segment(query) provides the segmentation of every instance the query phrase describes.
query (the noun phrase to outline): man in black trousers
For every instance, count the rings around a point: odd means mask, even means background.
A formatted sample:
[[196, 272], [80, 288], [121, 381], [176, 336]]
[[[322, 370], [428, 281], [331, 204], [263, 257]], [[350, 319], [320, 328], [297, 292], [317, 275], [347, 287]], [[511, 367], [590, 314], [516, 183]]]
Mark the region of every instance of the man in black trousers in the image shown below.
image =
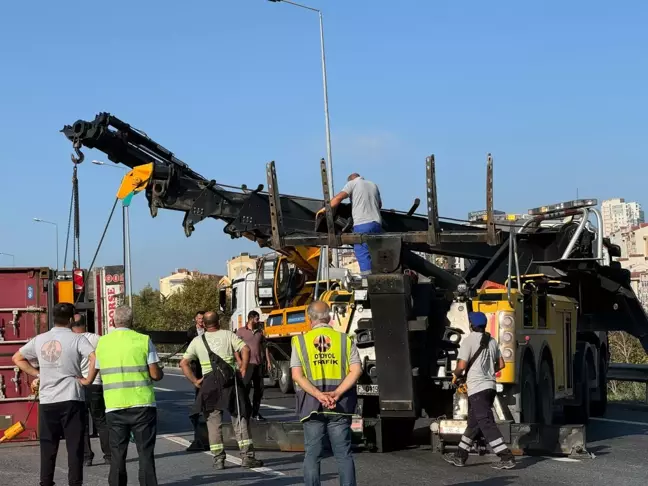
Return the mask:
[[[61, 303], [54, 306], [53, 311], [54, 326], [50, 331], [37, 335], [15, 353], [12, 360], [21, 371], [39, 380], [39, 388], [39, 433], [41, 462], [40, 469], [40, 486], [53, 486], [56, 461], [60, 440], [64, 435], [68, 456], [68, 481], [70, 486], [82, 486], [83, 480], [84, 436], [86, 425], [84, 385], [88, 385], [92, 382], [82, 378], [81, 363], [83, 359], [87, 359], [91, 370], [95, 367], [95, 350], [85, 336], [71, 332], [71, 325], [75, 310], [74, 305], [67, 303]], [[29, 361], [37, 361], [39, 369], [33, 367]]]
[[[186, 450], [188, 452], [200, 452], [209, 450], [209, 445], [202, 442], [198, 436], [199, 414], [191, 414], [189, 418], [191, 422], [194, 434], [194, 439], [190, 445]], [[187, 333], [187, 343], [189, 343], [195, 338], [202, 335], [205, 331], [203, 321], [205, 311], [200, 310], [195, 314], [194, 323], [189, 329]], [[201, 364], [197, 360], [190, 361], [190, 367], [197, 380], [203, 377]], [[200, 388], [196, 388], [195, 393], [197, 397]]]

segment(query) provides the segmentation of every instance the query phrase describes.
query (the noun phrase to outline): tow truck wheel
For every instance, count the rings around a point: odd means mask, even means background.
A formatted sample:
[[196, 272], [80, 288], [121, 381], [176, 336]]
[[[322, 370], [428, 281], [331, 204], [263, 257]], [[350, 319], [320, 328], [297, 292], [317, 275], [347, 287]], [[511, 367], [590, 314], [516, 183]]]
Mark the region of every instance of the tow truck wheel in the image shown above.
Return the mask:
[[280, 371], [279, 374], [279, 385], [280, 391], [284, 394], [289, 394], [294, 392], [294, 388], [291, 374], [290, 363], [287, 361], [279, 361], [279, 367]]
[[553, 412], [554, 398], [555, 394], [553, 376], [549, 363], [545, 360], [541, 363], [540, 373], [539, 392], [540, 418], [542, 424], [551, 425], [553, 422], [554, 410]]
[[608, 391], [606, 375], [606, 362], [604, 357], [602, 354], [599, 359], [600, 360], [599, 367], [599, 377], [598, 384], [600, 391], [600, 399], [591, 403], [591, 415], [595, 417], [600, 417], [606, 414], [608, 399]]
[[521, 421], [524, 423], [537, 423], [537, 396], [535, 375], [532, 366], [527, 363], [525, 363], [522, 370], [521, 391], [522, 414]]
[[579, 406], [565, 406], [565, 418], [567, 423], [576, 424], [583, 424], [585, 425], [589, 423], [591, 401], [589, 383], [589, 370], [586, 362], [584, 363], [582, 371], [582, 378], [580, 382], [581, 392], [581, 400]]

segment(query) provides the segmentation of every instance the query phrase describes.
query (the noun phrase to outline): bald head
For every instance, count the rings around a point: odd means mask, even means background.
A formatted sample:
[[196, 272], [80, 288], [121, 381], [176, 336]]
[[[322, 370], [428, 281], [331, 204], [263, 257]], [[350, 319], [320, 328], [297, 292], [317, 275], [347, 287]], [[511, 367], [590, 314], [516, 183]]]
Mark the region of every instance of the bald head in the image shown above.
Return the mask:
[[308, 307], [307, 312], [309, 318], [312, 326], [319, 324], [328, 324], [330, 321], [330, 307], [324, 301], [316, 300], [311, 303]]
[[350, 175], [349, 175], [347, 180], [350, 181], [351, 181], [357, 178], [361, 177], [358, 173], [354, 173]]
[[209, 311], [204, 314], [203, 321], [204, 327], [208, 330], [219, 330], [219, 317], [217, 313], [212, 311]]

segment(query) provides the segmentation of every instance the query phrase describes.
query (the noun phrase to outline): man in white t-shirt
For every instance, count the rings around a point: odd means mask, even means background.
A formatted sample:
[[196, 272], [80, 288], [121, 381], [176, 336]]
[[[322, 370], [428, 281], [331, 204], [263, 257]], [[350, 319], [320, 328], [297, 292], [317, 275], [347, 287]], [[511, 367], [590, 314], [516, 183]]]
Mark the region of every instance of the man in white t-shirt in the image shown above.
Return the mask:
[[[91, 447], [88, 417], [90, 416], [98, 431], [100, 442], [105, 464], [110, 464], [111, 458], [109, 435], [106, 420], [106, 409], [103, 394], [103, 388], [100, 373], [97, 376], [92, 384], [85, 387], [86, 417], [86, 431], [84, 437], [84, 466], [91, 466], [94, 458], [94, 454]], [[86, 316], [79, 314], [75, 314], [72, 328], [73, 332], [84, 335], [95, 350], [101, 336], [94, 333], [87, 332], [86, 320]], [[84, 378], [88, 377], [89, 366], [88, 359], [83, 359], [81, 363], [81, 370]]]

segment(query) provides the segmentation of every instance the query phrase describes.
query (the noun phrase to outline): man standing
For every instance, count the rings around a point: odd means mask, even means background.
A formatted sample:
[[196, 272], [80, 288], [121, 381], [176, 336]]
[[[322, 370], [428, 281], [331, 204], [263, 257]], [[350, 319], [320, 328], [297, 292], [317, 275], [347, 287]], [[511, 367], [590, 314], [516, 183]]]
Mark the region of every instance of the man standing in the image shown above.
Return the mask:
[[[190, 419], [194, 434], [194, 438], [192, 442], [186, 450], [188, 452], [200, 452], [205, 451], [206, 448], [198, 436], [199, 414], [190, 413]], [[206, 311], [200, 310], [194, 315], [194, 324], [189, 329], [187, 335], [188, 339], [187, 343], [189, 344], [195, 338], [200, 336], [205, 332], [203, 320], [205, 312]], [[198, 361], [194, 360], [190, 364], [193, 373], [196, 378], [199, 379], [203, 377], [201, 366]], [[196, 388], [195, 392], [195, 396], [198, 397], [199, 388]]]
[[487, 316], [481, 312], [473, 312], [468, 315], [472, 332], [461, 341], [458, 357], [457, 367], [453, 372], [453, 383], [467, 370], [466, 382], [469, 408], [467, 427], [463, 434], [456, 453], [443, 455], [446, 461], [456, 466], [464, 466], [468, 458], [470, 448], [481, 432], [494, 452], [500, 457], [500, 461], [492, 465], [497, 469], [511, 469], [515, 467], [514, 457], [506, 445], [494, 418], [492, 409], [496, 395], [496, 373], [505, 367], [505, 363], [501, 355], [497, 342], [485, 330], [487, 323]]
[[159, 365], [159, 358], [150, 338], [131, 329], [133, 317], [131, 307], [121, 306], [115, 310], [114, 316], [115, 330], [100, 338], [96, 351], [96, 367], [101, 373], [102, 377], [107, 421], [110, 433], [111, 463], [109, 478], [109, 486], [127, 486], [126, 457], [132, 431], [139, 456], [139, 482], [141, 486], [157, 486], [157, 481], [154, 454], [157, 428], [157, 412], [153, 382], [163, 379], [163, 372]]
[[[246, 373], [249, 360], [250, 351], [247, 345], [234, 333], [228, 330], [220, 330], [217, 312], [208, 311], [204, 316], [205, 333], [191, 342], [180, 363], [184, 375], [200, 390], [194, 405], [194, 413], [203, 413], [206, 419], [209, 438], [210, 448], [214, 455], [214, 469], [224, 469], [226, 455], [222, 435], [222, 420], [224, 411], [228, 411], [231, 416], [241, 455], [242, 467], [249, 468], [261, 467], [263, 462], [255, 458], [253, 443], [249, 434], [250, 403], [243, 386], [242, 377]], [[189, 363], [193, 360], [198, 360], [203, 370], [203, 378], [196, 378]], [[235, 371], [235, 353], [240, 353], [242, 361], [239, 373]]]
[[260, 413], [260, 407], [264, 390], [264, 362], [266, 367], [269, 371], [271, 368], [270, 351], [267, 349], [265, 337], [263, 331], [260, 327], [260, 317], [259, 313], [253, 310], [248, 313], [246, 327], [237, 330], [237, 335], [243, 340], [250, 350], [250, 359], [244, 379], [248, 395], [250, 387], [253, 387], [252, 410], [252, 418], [261, 421], [267, 420]]
[[323, 454], [326, 435], [328, 436], [338, 467], [341, 486], [356, 486], [355, 467], [351, 451], [351, 417], [355, 412], [357, 398], [355, 385], [362, 373], [360, 357], [356, 346], [348, 335], [335, 330], [330, 325], [330, 307], [322, 301], [313, 301], [307, 309], [312, 329], [307, 333], [292, 337], [292, 354], [291, 358], [292, 378], [296, 385], [297, 405], [297, 415], [303, 423], [305, 451], [304, 464], [304, 484], [308, 486], [320, 486], [320, 464]]
[[[35, 337], [13, 355], [13, 363], [25, 373], [38, 379], [40, 383], [39, 432], [41, 464], [40, 469], [40, 486], [53, 486], [56, 461], [60, 440], [64, 435], [68, 456], [68, 480], [70, 486], [81, 486], [83, 482], [83, 465], [85, 421], [85, 400], [83, 386], [90, 384], [93, 380], [81, 379], [81, 361], [87, 358], [90, 368], [94, 369], [95, 357], [94, 348], [83, 335], [73, 333], [70, 328], [75, 309], [73, 305], [68, 303], [55, 304], [53, 311], [54, 327], [49, 331]], [[40, 372], [28, 362], [37, 360]]]
[[[101, 378], [98, 373], [93, 383], [85, 387], [86, 413], [86, 427], [84, 437], [84, 466], [92, 466], [94, 454], [91, 448], [90, 435], [88, 416], [92, 417], [93, 422], [97, 427], [105, 464], [110, 464], [111, 460], [109, 434], [106, 423], [105, 404], [103, 396], [103, 388]], [[95, 350], [101, 336], [93, 333], [87, 332], [86, 319], [85, 315], [75, 314], [72, 326], [72, 331], [85, 337], [90, 343]], [[81, 366], [81, 371], [84, 378], [88, 378], [89, 368], [89, 359], [83, 359]]]
[[[353, 232], [360, 234], [382, 233], [382, 222], [381, 213], [382, 203], [380, 193], [376, 184], [366, 180], [356, 173], [352, 173], [348, 178], [348, 182], [338, 194], [331, 199], [330, 203], [332, 211], [345, 199], [350, 198], [352, 208]], [[359, 265], [361, 274], [366, 275], [371, 273], [371, 257], [366, 243], [354, 244], [354, 252]], [[325, 211], [325, 207], [317, 212], [317, 216]]]

